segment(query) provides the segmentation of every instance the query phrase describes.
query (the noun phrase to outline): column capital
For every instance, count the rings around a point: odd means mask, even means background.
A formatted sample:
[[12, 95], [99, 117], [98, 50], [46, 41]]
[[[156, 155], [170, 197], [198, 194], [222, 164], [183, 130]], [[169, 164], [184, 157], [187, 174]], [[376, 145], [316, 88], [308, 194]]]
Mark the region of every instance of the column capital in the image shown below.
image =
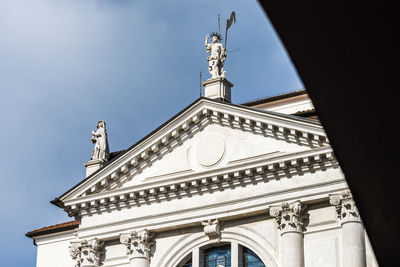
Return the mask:
[[303, 233], [304, 229], [303, 223], [304, 217], [304, 211], [305, 205], [299, 201], [295, 201], [297, 202], [289, 203], [285, 202], [278, 206], [271, 207], [269, 211], [270, 215], [276, 219], [278, 225], [278, 229], [280, 229], [282, 235], [289, 232], [294, 232]]
[[155, 233], [152, 233], [146, 229], [138, 232], [134, 231], [130, 233], [125, 233], [120, 235], [120, 242], [126, 246], [127, 250], [127, 254], [130, 259], [137, 258], [144, 258], [149, 259], [150, 255], [151, 247], [155, 244], [151, 240]]
[[100, 266], [100, 258], [103, 252], [102, 250], [105, 242], [99, 241], [97, 238], [89, 240], [75, 241], [71, 242], [71, 246], [69, 247], [70, 255], [75, 262], [75, 267], [91, 266], [95, 267]]
[[337, 216], [340, 221], [342, 224], [348, 222], [361, 222], [361, 218], [358, 210], [354, 200], [349, 190], [341, 193], [331, 194], [329, 196], [329, 200], [330, 204], [336, 208]]

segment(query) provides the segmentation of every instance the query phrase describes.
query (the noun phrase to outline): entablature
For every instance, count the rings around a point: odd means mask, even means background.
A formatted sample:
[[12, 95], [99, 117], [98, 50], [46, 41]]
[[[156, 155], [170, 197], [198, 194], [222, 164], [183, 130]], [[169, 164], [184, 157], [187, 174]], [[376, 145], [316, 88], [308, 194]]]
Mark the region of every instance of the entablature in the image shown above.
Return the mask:
[[107, 191], [70, 200], [64, 202], [64, 209], [72, 216], [81, 216], [88, 213], [97, 213], [106, 210], [111, 210], [119, 208], [137, 206], [162, 201], [168, 201], [175, 198], [180, 198], [199, 194], [203, 194], [223, 189], [228, 190], [234, 190], [235, 187], [242, 186], [253, 183], [263, 183], [269, 180], [283, 179], [286, 177], [325, 170], [329, 168], [338, 168], [338, 165], [330, 147], [323, 147], [316, 149], [266, 158], [261, 158], [254, 160], [231, 165], [227, 167], [206, 171], [187, 174], [178, 174], [163, 180], [150, 181], [134, 186]]
[[[152, 214], [142, 215], [136, 218], [130, 218], [117, 221], [94, 224], [83, 223], [77, 230], [78, 238], [91, 238], [96, 237], [100, 239], [115, 239], [122, 233], [133, 229], [137, 230], [148, 229], [156, 233], [196, 226], [201, 226], [202, 222], [209, 220], [218, 220], [222, 223], [229, 221], [247, 217], [251, 215], [265, 215], [267, 219], [273, 219], [269, 214], [270, 209], [283, 202], [287, 202], [300, 201], [306, 205], [318, 203], [329, 202], [329, 195], [335, 192], [349, 189], [344, 179], [337, 179], [335, 180], [322, 182], [311, 187], [287, 189], [278, 191], [273, 194], [267, 193], [256, 195], [249, 195], [245, 197], [239, 197], [235, 201], [229, 200], [221, 201], [210, 206], [204, 206], [200, 208], [197, 206], [193, 207], [189, 206], [186, 209], [160, 212], [156, 214]], [[298, 194], [301, 189], [301, 195]]]

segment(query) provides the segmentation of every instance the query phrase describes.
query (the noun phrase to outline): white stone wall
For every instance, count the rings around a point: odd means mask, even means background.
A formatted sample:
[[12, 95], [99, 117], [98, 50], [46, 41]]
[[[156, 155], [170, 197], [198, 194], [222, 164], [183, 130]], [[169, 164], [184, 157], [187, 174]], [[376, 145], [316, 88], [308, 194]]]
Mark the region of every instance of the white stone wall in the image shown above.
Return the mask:
[[36, 237], [35, 241], [37, 245], [37, 267], [70, 267], [74, 266], [74, 262], [70, 256], [69, 250], [70, 242], [76, 239], [73, 231], [68, 231], [62, 233], [46, 235], [47, 236]]

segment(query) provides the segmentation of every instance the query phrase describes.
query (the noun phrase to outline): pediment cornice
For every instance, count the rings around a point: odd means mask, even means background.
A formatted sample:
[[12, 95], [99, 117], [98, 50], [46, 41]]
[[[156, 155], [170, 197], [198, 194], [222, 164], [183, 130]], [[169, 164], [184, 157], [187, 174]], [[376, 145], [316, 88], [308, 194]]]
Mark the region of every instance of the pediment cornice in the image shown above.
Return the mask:
[[84, 214], [88, 212], [96, 212], [129, 206], [141, 205], [164, 200], [169, 200], [176, 197], [183, 197], [186, 195], [200, 194], [223, 188], [227, 189], [237, 186], [243, 186], [248, 183], [263, 182], [274, 179], [280, 179], [284, 177], [308, 173], [338, 166], [330, 147], [324, 147], [312, 150], [278, 156], [272, 158], [260, 159], [234, 165], [224, 168], [190, 174], [178, 175], [162, 181], [149, 182], [134, 186], [107, 191], [70, 200], [65, 202], [64, 209], [71, 215]]
[[104, 167], [64, 194], [58, 199], [65, 204], [72, 202], [78, 203], [107, 191], [113, 191], [147, 167], [151, 166], [154, 161], [159, 159], [166, 153], [183, 142], [189, 137], [208, 125], [214, 123], [233, 128], [237, 128], [245, 131], [291, 142], [310, 147], [311, 151], [321, 147], [331, 148], [322, 127], [318, 122], [293, 116], [259, 110], [237, 105], [229, 104], [202, 98], [198, 100], [135, 145], [130, 148], [122, 155]]

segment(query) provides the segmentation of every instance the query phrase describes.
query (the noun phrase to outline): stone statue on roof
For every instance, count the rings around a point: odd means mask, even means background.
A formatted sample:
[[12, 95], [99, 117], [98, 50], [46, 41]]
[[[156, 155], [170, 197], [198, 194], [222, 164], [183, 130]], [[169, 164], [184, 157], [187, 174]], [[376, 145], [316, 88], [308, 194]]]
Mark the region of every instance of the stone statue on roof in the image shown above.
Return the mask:
[[108, 159], [109, 155], [109, 149], [107, 135], [106, 126], [105, 121], [102, 120], [97, 123], [97, 130], [95, 131], [92, 130], [92, 134], [91, 141], [95, 144], [91, 159], [92, 160], [97, 160], [104, 161]]
[[222, 77], [225, 78], [226, 76], [226, 71], [223, 70], [223, 66], [226, 58], [226, 51], [222, 44], [221, 43], [221, 35], [218, 33], [214, 32], [212, 33], [211, 34], [211, 43], [208, 43], [209, 35], [205, 35], [205, 44], [207, 53], [211, 53], [210, 54], [207, 59], [209, 63], [209, 65], [208, 69], [211, 75], [211, 79], [216, 78]]

